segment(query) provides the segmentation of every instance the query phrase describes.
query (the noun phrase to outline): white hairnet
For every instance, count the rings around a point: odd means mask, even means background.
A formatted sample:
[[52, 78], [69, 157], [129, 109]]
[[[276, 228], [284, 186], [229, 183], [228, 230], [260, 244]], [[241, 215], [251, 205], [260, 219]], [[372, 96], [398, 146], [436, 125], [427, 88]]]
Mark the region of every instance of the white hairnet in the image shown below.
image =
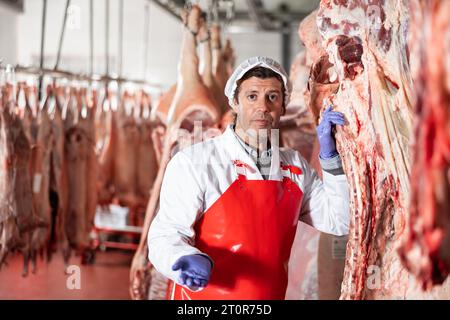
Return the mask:
[[257, 56], [249, 58], [243, 62], [235, 69], [233, 73], [228, 80], [225, 87], [225, 94], [228, 99], [230, 107], [233, 103], [235, 92], [237, 88], [237, 81], [243, 77], [246, 72], [256, 67], [264, 67], [269, 69], [280, 75], [284, 83], [285, 92], [284, 93], [285, 97], [284, 101], [286, 107], [290, 94], [290, 83], [286, 72], [282, 66], [273, 59], [266, 57]]

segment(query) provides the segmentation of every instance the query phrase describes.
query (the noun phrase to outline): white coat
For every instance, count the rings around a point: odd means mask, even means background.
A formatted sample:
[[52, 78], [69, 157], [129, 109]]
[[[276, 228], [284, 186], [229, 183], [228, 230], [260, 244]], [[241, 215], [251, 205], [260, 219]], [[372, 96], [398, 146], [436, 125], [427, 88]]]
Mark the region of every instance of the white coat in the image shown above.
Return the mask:
[[[240, 143], [232, 128], [228, 127], [223, 134], [217, 137], [180, 150], [170, 161], [166, 169], [161, 190], [159, 210], [149, 229], [148, 240], [149, 259], [158, 271], [176, 283], [181, 270], [172, 271], [172, 266], [181, 256], [193, 254], [202, 254], [195, 246], [195, 224], [202, 216], [238, 177], [233, 161], [238, 160], [248, 165], [251, 169], [246, 170], [247, 179], [262, 180], [263, 178], [254, 162]], [[348, 234], [349, 226], [349, 189], [345, 174], [334, 175], [323, 170], [323, 182], [302, 156], [296, 151], [272, 145], [272, 159], [269, 180], [282, 180], [283, 176], [280, 166], [280, 161], [285, 165], [292, 165], [301, 168], [302, 175], [291, 175], [292, 180], [297, 183], [303, 194], [300, 216], [300, 220], [323, 232], [339, 236]], [[339, 156], [330, 160], [320, 160], [323, 169], [336, 169], [341, 166]]]

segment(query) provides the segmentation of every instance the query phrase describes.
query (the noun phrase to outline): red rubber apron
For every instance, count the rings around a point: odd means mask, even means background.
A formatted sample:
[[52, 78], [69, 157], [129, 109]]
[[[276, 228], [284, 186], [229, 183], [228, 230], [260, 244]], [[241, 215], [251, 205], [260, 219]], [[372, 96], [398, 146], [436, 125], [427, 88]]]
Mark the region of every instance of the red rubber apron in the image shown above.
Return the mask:
[[169, 288], [170, 298], [175, 300], [222, 299], [281, 300], [285, 298], [288, 281], [288, 263], [297, 225], [303, 193], [298, 186], [289, 177], [294, 174], [301, 174], [301, 169], [291, 166], [282, 166], [283, 180], [247, 180], [245, 173], [246, 164], [239, 161], [234, 161], [238, 173], [238, 177], [223, 194], [204, 214], [196, 225], [196, 247], [211, 257], [214, 262], [214, 266], [209, 283], [206, 288], [201, 291], [193, 292], [186, 288], [173, 283]]

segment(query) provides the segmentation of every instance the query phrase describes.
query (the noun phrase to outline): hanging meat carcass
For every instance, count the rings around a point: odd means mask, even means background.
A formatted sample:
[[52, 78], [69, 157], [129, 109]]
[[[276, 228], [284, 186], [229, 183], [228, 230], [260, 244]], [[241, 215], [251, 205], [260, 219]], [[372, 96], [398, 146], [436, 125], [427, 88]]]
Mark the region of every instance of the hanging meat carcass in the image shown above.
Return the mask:
[[51, 148], [51, 164], [50, 195], [52, 210], [52, 228], [49, 248], [47, 256], [51, 260], [52, 253], [58, 249], [62, 251], [64, 260], [67, 265], [70, 251], [69, 248], [69, 243], [66, 231], [67, 209], [69, 193], [65, 153], [65, 134], [63, 114], [63, 107], [66, 101], [64, 94], [64, 88], [58, 87], [54, 90], [55, 96], [55, 107], [53, 110], [51, 123], [53, 136], [53, 144]]
[[36, 87], [28, 86], [24, 83], [18, 83], [17, 106], [19, 110], [19, 113], [25, 133], [30, 144], [32, 146], [34, 145], [36, 140], [38, 127], [37, 126], [37, 121], [36, 117], [38, 104], [37, 97], [37, 91]]
[[31, 194], [31, 180], [29, 171], [31, 154], [31, 149], [20, 119], [16, 113], [15, 104], [12, 93], [13, 87], [9, 84], [1, 88], [0, 115], [0, 156], [2, 165], [0, 171], [0, 268], [5, 263], [7, 255], [16, 250], [20, 250], [24, 256], [24, 270], [23, 275], [28, 274], [28, 261], [30, 254], [31, 234], [38, 227], [46, 227], [35, 215]]
[[99, 205], [108, 205], [111, 203], [114, 196], [114, 188], [113, 184], [114, 178], [114, 159], [116, 150], [117, 138], [117, 131], [116, 118], [114, 114], [117, 110], [117, 100], [115, 95], [110, 91], [106, 87], [102, 103], [97, 107], [95, 119], [96, 125], [96, 150], [99, 155], [98, 158], [99, 165], [97, 178], [98, 182], [97, 186], [98, 202]]
[[203, 53], [200, 66], [200, 71], [202, 78], [203, 83], [204, 83], [211, 93], [215, 100], [215, 103], [221, 107], [222, 112], [227, 111], [229, 108], [227, 99], [224, 93], [223, 89], [218, 83], [216, 78], [213, 73], [212, 55], [211, 44], [211, 36], [206, 24], [203, 23], [198, 36], [198, 40], [201, 45]]
[[[231, 123], [233, 118], [226, 98], [224, 94], [225, 85], [234, 68], [235, 60], [234, 50], [231, 45], [231, 41], [227, 38], [225, 48], [222, 48], [220, 33], [220, 26], [214, 25], [211, 30], [207, 30], [206, 26], [199, 31], [198, 37], [198, 41], [203, 44], [203, 57], [201, 67], [202, 81], [206, 85], [221, 108], [222, 118], [219, 128], [223, 131], [229, 123]], [[156, 107], [152, 111], [152, 116], [154, 123], [154, 128], [153, 132], [155, 149], [157, 153], [157, 158], [161, 159], [163, 141], [167, 124], [168, 113], [178, 85], [174, 84], [167, 91], [162, 94]], [[211, 79], [209, 74], [210, 67], [214, 79]]]
[[[185, 18], [186, 24], [183, 31], [183, 39], [180, 59], [178, 67], [178, 77], [175, 95], [169, 110], [164, 145], [158, 172], [147, 208], [140, 244], [134, 256], [130, 272], [130, 294], [133, 299], [164, 299], [167, 282], [165, 278], [153, 269], [148, 259], [147, 236], [150, 224], [157, 211], [161, 186], [166, 166], [177, 144], [179, 129], [184, 129], [185, 133], [193, 128], [193, 120], [201, 120], [203, 128], [215, 127], [220, 120], [221, 110], [215, 103], [207, 88], [203, 83], [199, 74], [199, 63], [196, 51], [196, 36], [201, 26], [200, 21], [201, 9], [195, 4]], [[151, 276], [151, 285], [147, 282]]]
[[49, 242], [52, 222], [51, 208], [49, 195], [50, 186], [51, 155], [54, 136], [52, 132], [51, 121], [49, 114], [49, 108], [55, 108], [55, 101], [53, 91], [48, 87], [45, 102], [38, 112], [37, 117], [37, 121], [38, 129], [35, 144], [33, 147], [32, 182], [33, 201], [36, 214], [48, 227], [36, 229], [32, 235], [32, 244], [31, 256], [33, 268], [33, 272], [36, 272], [36, 256], [39, 251], [42, 255]]
[[[219, 24], [216, 23], [211, 26], [211, 38], [212, 52], [213, 74], [220, 89], [220, 92], [223, 93], [227, 81], [230, 75], [229, 70], [230, 68], [226, 60], [228, 57], [224, 52], [221, 37], [221, 28]], [[222, 98], [221, 103], [222, 113], [228, 112], [229, 108], [227, 99]], [[231, 57], [230, 64], [234, 63]]]
[[[95, 149], [96, 146], [95, 141], [96, 136], [95, 117], [95, 112], [97, 108], [97, 93], [94, 89], [89, 95], [85, 88], [81, 89], [78, 102], [81, 107], [81, 115], [80, 124], [86, 133], [86, 170], [85, 174], [86, 178], [86, 188], [84, 191], [86, 194], [85, 214], [86, 228], [84, 232], [85, 240], [89, 245], [89, 236], [90, 232], [94, 226], [94, 221], [97, 205], [98, 196], [97, 195], [97, 182], [96, 178], [98, 175], [98, 161]], [[92, 262], [94, 257], [94, 252], [87, 247], [83, 252], [83, 262], [88, 263]]]
[[136, 207], [138, 203], [136, 188], [137, 174], [137, 167], [138, 161], [137, 156], [139, 141], [139, 133], [134, 111], [137, 106], [134, 97], [129, 93], [125, 91], [120, 102], [118, 111], [114, 113], [115, 120], [116, 142], [114, 149], [113, 169], [114, 175], [113, 174], [114, 195], [118, 200], [120, 205], [132, 208]]
[[286, 114], [282, 117], [280, 122], [282, 142], [284, 146], [297, 150], [307, 161], [312, 161], [316, 169], [320, 168], [317, 157], [318, 153], [318, 147], [315, 129], [317, 123], [309, 107], [309, 98], [307, 88], [311, 65], [321, 56], [320, 36], [316, 23], [317, 11], [314, 11], [303, 20], [299, 27], [299, 36], [301, 41], [305, 45], [306, 50], [299, 53], [293, 63], [290, 72], [290, 78], [292, 85], [292, 92], [286, 110]]
[[93, 183], [88, 182], [96, 175], [87, 175], [92, 168], [89, 162], [91, 153], [94, 147], [94, 135], [89, 129], [93, 127], [94, 117], [93, 109], [87, 106], [84, 99], [75, 88], [71, 88], [70, 97], [65, 107], [65, 157], [67, 164], [66, 168], [68, 181], [68, 196], [67, 212], [65, 224], [65, 231], [67, 235], [70, 247], [75, 249], [78, 253], [82, 254], [82, 263], [89, 263], [93, 257], [92, 253], [89, 249], [89, 236], [92, 225], [93, 212], [87, 211], [92, 205], [88, 203], [93, 199], [88, 196], [88, 192], [95, 193], [95, 189], [91, 190]]
[[[285, 114], [280, 118], [280, 128], [281, 142], [283, 146], [296, 150], [309, 162], [315, 162], [314, 169], [319, 169], [318, 164], [318, 150], [313, 149], [316, 142], [315, 122], [305, 101], [304, 96], [307, 86], [310, 67], [311, 62], [306, 59], [307, 51], [301, 51], [296, 57], [290, 69], [290, 81], [292, 85], [292, 91], [287, 105]], [[320, 233], [312, 228], [302, 223], [298, 223], [296, 235], [289, 263], [289, 280], [286, 299], [300, 299], [305, 300], [318, 299], [318, 280], [317, 253]], [[315, 26], [315, 20], [311, 18], [312, 14], [303, 20], [298, 29], [303, 29], [311, 24], [312, 19]], [[305, 43], [304, 39], [300, 38], [301, 42]]]
[[280, 128], [282, 143], [283, 147], [288, 147], [298, 151], [306, 160], [310, 161], [313, 157], [312, 153], [314, 144], [316, 140], [315, 123], [310, 111], [308, 109], [304, 99], [303, 93], [306, 88], [308, 80], [309, 70], [305, 60], [305, 53], [301, 52], [296, 58], [292, 66], [290, 73], [290, 79], [293, 86], [291, 95], [285, 113], [280, 120]]
[[159, 164], [161, 160], [163, 149], [164, 139], [167, 127], [168, 113], [176, 91], [177, 85], [175, 84], [170, 87], [168, 91], [164, 92], [160, 97], [158, 102], [154, 108], [152, 108], [151, 117], [153, 124], [152, 138], [156, 154], [157, 159]]
[[[425, 295], [402, 266], [396, 250], [405, 228], [410, 190], [409, 178], [411, 159], [409, 150], [412, 122], [412, 104], [414, 97], [408, 59], [407, 38], [410, 2], [393, 0], [338, 2], [323, 0], [320, 6], [317, 22], [328, 57], [324, 55], [315, 65], [311, 77], [311, 103], [316, 109], [317, 116], [324, 107], [322, 102], [325, 97], [326, 105], [331, 103], [336, 110], [344, 113], [348, 122], [344, 128], [337, 128], [336, 136], [338, 148], [352, 192], [350, 201], [352, 213], [341, 299], [401, 299], [408, 298], [445, 297], [445, 288]], [[321, 85], [320, 90], [313, 94], [315, 84]]]
[[149, 95], [143, 91], [140, 92], [138, 121], [139, 133], [139, 138], [137, 154], [137, 185], [136, 189], [138, 198], [138, 207], [145, 207], [148, 202], [155, 178], [157, 173], [158, 167], [157, 159], [152, 137], [153, 131], [153, 123], [151, 117], [151, 100]]
[[10, 129], [12, 121], [8, 104], [8, 100], [5, 98], [6, 92], [6, 88], [0, 88], [2, 89], [0, 117], [0, 156], [2, 165], [0, 169], [0, 202], [1, 206], [0, 210], [0, 268], [3, 264], [8, 254], [13, 250], [24, 245], [21, 242], [20, 235], [15, 220], [15, 210], [16, 212], [14, 197], [14, 182], [12, 173], [13, 165], [12, 159], [14, 151], [12, 145]]
[[226, 79], [228, 79], [231, 75], [234, 70], [235, 66], [236, 58], [234, 49], [232, 46], [231, 41], [228, 37], [225, 42], [224, 48], [223, 51], [223, 57], [225, 64], [226, 68]]
[[[319, 232], [301, 223], [297, 226], [297, 233], [291, 256], [289, 270], [293, 270], [289, 276], [289, 285], [286, 299], [338, 299], [340, 294], [340, 285], [342, 281], [345, 257], [346, 237], [339, 237]], [[300, 52], [295, 59], [290, 70], [290, 78], [292, 85], [292, 91], [287, 108], [286, 113], [281, 119], [280, 125], [282, 142], [284, 146], [297, 150], [310, 164], [317, 172], [320, 177], [323, 173], [319, 163], [319, 146], [316, 136], [316, 127], [318, 119], [309, 107], [310, 98], [308, 88], [308, 82], [311, 66], [325, 51], [321, 46], [321, 37], [316, 24], [317, 10], [309, 15], [300, 23], [298, 31], [299, 37], [306, 50]], [[307, 242], [309, 250], [305, 250], [301, 244]]]
[[232, 111], [231, 107], [228, 111], [223, 114], [219, 124], [219, 128], [222, 132], [226, 129], [228, 125], [233, 124], [234, 124], [236, 119], [236, 114]]
[[420, 70], [413, 72], [415, 87], [417, 94], [414, 111], [416, 116], [414, 132], [415, 136], [413, 152], [413, 164], [411, 176], [411, 204], [406, 239], [400, 252], [405, 265], [418, 279], [423, 288], [429, 289], [434, 285], [444, 283], [450, 272], [450, 21], [448, 16], [450, 12], [450, 1], [422, 0], [412, 2], [411, 12], [413, 12], [412, 29], [415, 33], [410, 42], [411, 52], [417, 56], [412, 56], [420, 66]]
[[104, 142], [99, 159], [98, 182], [99, 204], [103, 205], [110, 204], [114, 198], [122, 205], [134, 210], [145, 207], [148, 201], [149, 193], [156, 175], [158, 162], [154, 144], [154, 124], [151, 114], [150, 96], [143, 92], [132, 94], [125, 91], [117, 109], [110, 108], [112, 96], [107, 94], [107, 100], [104, 101], [102, 110], [97, 112], [98, 123], [102, 123], [101, 130], [105, 132]]

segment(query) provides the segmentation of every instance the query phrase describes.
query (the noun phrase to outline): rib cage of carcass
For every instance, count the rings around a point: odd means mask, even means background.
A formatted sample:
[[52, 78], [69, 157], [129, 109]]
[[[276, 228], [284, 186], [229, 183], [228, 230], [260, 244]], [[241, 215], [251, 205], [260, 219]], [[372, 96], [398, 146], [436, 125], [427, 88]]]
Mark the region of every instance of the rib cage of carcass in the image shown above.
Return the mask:
[[406, 227], [410, 192], [411, 154], [410, 150], [412, 129], [413, 107], [415, 95], [409, 64], [407, 40], [410, 2], [403, 0], [363, 0], [341, 1], [321, 0], [317, 22], [326, 54], [314, 65], [311, 82], [312, 86], [328, 85], [329, 91], [324, 95], [326, 104], [332, 104], [336, 110], [344, 113], [348, 122], [346, 126], [336, 130], [337, 145], [343, 161], [351, 192], [351, 218], [349, 238], [341, 299], [376, 299], [445, 297], [445, 289], [437, 288], [429, 293], [423, 293], [418, 283], [402, 266], [397, 251]]

